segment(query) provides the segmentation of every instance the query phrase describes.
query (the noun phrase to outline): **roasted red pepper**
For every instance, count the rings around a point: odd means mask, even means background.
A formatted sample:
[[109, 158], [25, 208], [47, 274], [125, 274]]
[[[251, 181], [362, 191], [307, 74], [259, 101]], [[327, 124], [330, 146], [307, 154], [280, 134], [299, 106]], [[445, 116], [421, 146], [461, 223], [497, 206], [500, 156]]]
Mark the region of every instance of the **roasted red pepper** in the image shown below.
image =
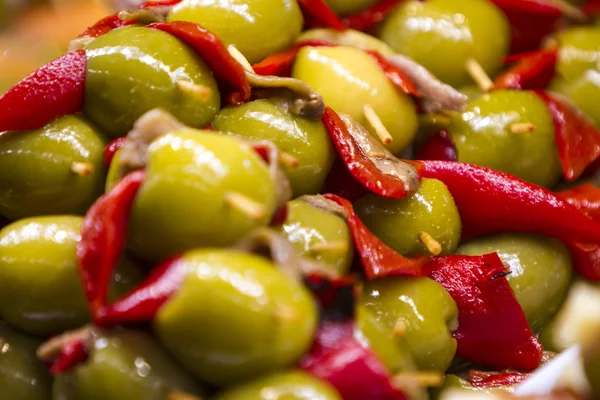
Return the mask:
[[503, 73], [495, 80], [494, 84], [497, 89], [546, 89], [555, 75], [559, 49], [550, 49], [548, 50], [542, 50], [529, 53], [514, 55], [506, 58], [505, 62], [510, 63], [515, 62], [515, 65]]
[[589, 248], [589, 246], [584, 246], [572, 242], [568, 243], [565, 243], [569, 251], [570, 251], [574, 269], [578, 274], [587, 279], [596, 282], [600, 281], [600, 247], [594, 248]]
[[470, 371], [468, 381], [475, 387], [479, 387], [484, 388], [488, 387], [511, 386], [519, 383], [528, 378], [530, 374], [517, 372], [494, 372], [474, 371]]
[[342, 31], [346, 29], [346, 27], [339, 18], [329, 7], [323, 0], [299, 0], [298, 3], [303, 13], [306, 23], [310, 27], [324, 27], [331, 28]]
[[86, 71], [86, 56], [84, 50], [77, 50], [68, 53], [43, 66], [19, 82], [0, 97], [0, 131], [38, 129], [57, 118], [62, 116], [80, 111], [83, 107], [84, 95], [84, 86]]
[[139, 7], [142, 8], [148, 8], [159, 7], [163, 7], [167, 6], [168, 7], [173, 6], [178, 4], [183, 0], [152, 0], [146, 2]]
[[377, 62], [386, 75], [387, 78], [397, 87], [402, 91], [407, 94], [417, 97], [419, 96], [418, 90], [408, 77], [396, 66], [388, 62], [386, 58], [376, 51], [372, 50], [367, 50], [366, 53], [372, 56]]
[[344, 400], [402, 400], [406, 398], [399, 389], [394, 388], [389, 374], [385, 367], [371, 351], [359, 343], [353, 336], [354, 325], [351, 321], [342, 323], [324, 322], [319, 328], [311, 351], [300, 363], [301, 367], [316, 376], [328, 382], [334, 386]]
[[251, 93], [251, 89], [246, 77], [244, 68], [231, 56], [223, 43], [216, 35], [194, 23], [185, 21], [176, 21], [167, 23], [154, 23], [146, 26], [149, 28], [160, 30], [171, 34], [186, 43], [198, 53], [209, 66], [212, 71], [219, 85], [220, 92], [230, 104], [240, 104], [250, 99]]
[[459, 321], [458, 328], [453, 334], [458, 344], [457, 355], [478, 362], [500, 368], [533, 369], [540, 363], [542, 355], [542, 348], [530, 329], [527, 320], [506, 279], [506, 268], [496, 253], [475, 257], [458, 255], [448, 256], [407, 258], [391, 249], [366, 228], [355, 213], [350, 202], [335, 195], [325, 195], [326, 198], [342, 206], [345, 211], [349, 228], [353, 236], [355, 249], [359, 256], [366, 276], [370, 279], [391, 276], [428, 276], [442, 285], [454, 299], [459, 309]]
[[395, 10], [398, 5], [405, 0], [381, 0], [373, 6], [368, 9], [351, 16], [342, 19], [343, 24], [349, 28], [361, 31], [366, 31], [382, 21], [388, 15]]
[[140, 170], [133, 172], [125, 177], [109, 192], [99, 198], [90, 208], [86, 214], [81, 229], [81, 239], [77, 245], [76, 255], [84, 290], [90, 306], [94, 322], [96, 322], [99, 310], [107, 304], [107, 291], [114, 268], [125, 246], [126, 235], [129, 217], [133, 202], [139, 188], [145, 177], [145, 171]]
[[552, 116], [555, 129], [555, 134], [564, 177], [567, 181], [573, 181], [580, 177], [587, 167], [594, 163], [600, 157], [600, 131], [595, 127], [593, 122], [572, 104], [562, 97], [557, 95], [553, 95], [546, 92], [536, 91], [536, 93], [547, 105]]
[[104, 150], [103, 155], [104, 162], [107, 167], [110, 166], [116, 152], [122, 147], [125, 142], [127, 138], [125, 136], [115, 139], [108, 143]]
[[600, 244], [600, 224], [589, 217], [550, 191], [527, 182], [511, 175], [478, 166], [456, 162], [440, 161], [412, 161], [422, 177], [437, 179], [445, 183], [452, 195], [460, 213], [463, 226], [463, 239], [485, 234], [501, 232], [520, 232], [537, 233], [545, 236], [557, 238], [566, 242], [573, 241], [588, 244]]
[[75, 366], [87, 360], [88, 356], [87, 350], [83, 342], [78, 340], [66, 343], [61, 350], [59, 357], [51, 363], [50, 372], [54, 377], [70, 370]]
[[98, 21], [93, 25], [87, 28], [82, 34], [77, 37], [82, 38], [95, 38], [99, 36], [103, 35], [116, 28], [128, 25], [135, 24], [135, 21], [124, 21], [119, 18], [117, 13], [106, 17]]
[[583, 10], [586, 15], [593, 16], [597, 14], [600, 14], [600, 0], [589, 0], [583, 5]]
[[584, 183], [570, 189], [559, 192], [558, 195], [580, 210], [586, 213], [597, 221], [600, 221], [600, 188], [588, 183]]
[[369, 191], [351, 175], [340, 157], [336, 157], [333, 165], [327, 176], [322, 192], [334, 194], [353, 202], [369, 193]]
[[422, 160], [432, 160], [453, 161], [457, 161], [458, 157], [457, 151], [451, 138], [447, 131], [443, 130], [431, 136], [430, 136], [424, 144], [420, 146], [416, 153], [416, 158]]

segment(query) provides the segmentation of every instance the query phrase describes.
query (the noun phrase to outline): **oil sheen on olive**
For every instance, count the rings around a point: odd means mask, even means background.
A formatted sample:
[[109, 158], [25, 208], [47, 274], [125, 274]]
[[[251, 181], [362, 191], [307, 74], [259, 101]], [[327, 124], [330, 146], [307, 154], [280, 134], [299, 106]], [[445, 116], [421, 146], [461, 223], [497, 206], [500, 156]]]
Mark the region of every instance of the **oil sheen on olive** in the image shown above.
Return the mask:
[[457, 327], [457, 318], [458, 310], [455, 302], [446, 290], [436, 282], [428, 278], [414, 278], [393, 277], [389, 278], [372, 280], [365, 283], [363, 293], [358, 301], [376, 316], [391, 334], [395, 333], [400, 341], [406, 341], [409, 350], [415, 363], [420, 370], [430, 370], [445, 371], [450, 364], [455, 354], [457, 345], [456, 340], [451, 336], [451, 331]]
[[[12, 220], [38, 215], [61, 214], [83, 214], [101, 193], [106, 174], [106, 169], [103, 163], [102, 153], [106, 142], [105, 137], [80, 116], [71, 115], [62, 117], [37, 130], [17, 132], [7, 132], [0, 135], [0, 180], [0, 214]], [[80, 175], [72, 171], [75, 162], [90, 164], [91, 173]]]
[[508, 281], [534, 332], [538, 332], [556, 312], [564, 300], [571, 282], [572, 270], [572, 264], [570, 254], [564, 246], [556, 240], [533, 235], [507, 233], [475, 239], [463, 245], [457, 250], [457, 254], [480, 255], [496, 252], [511, 272], [507, 277]]
[[[156, 261], [180, 252], [197, 247], [230, 245], [257, 227], [267, 224], [273, 215], [276, 199], [275, 184], [269, 173], [268, 166], [250, 146], [231, 136], [216, 134], [212, 131], [200, 131], [191, 129], [168, 133], [155, 140], [149, 147], [148, 154], [147, 176], [135, 199], [130, 219], [128, 246], [140, 257]], [[249, 215], [232, 206], [225, 200], [229, 192], [239, 193], [264, 206], [265, 214], [258, 217]]]
[[316, 41], [324, 41], [344, 46], [353, 47], [362, 50], [374, 50], [385, 56], [391, 55], [395, 53], [389, 46], [379, 39], [366, 33], [352, 29], [348, 29], [341, 31], [331, 28], [313, 28], [305, 31], [300, 35], [297, 41], [299, 43], [315, 40]]
[[388, 79], [375, 60], [363, 51], [352, 47], [304, 47], [299, 52], [292, 70], [292, 76], [306, 82], [323, 97], [327, 105], [339, 112], [348, 114], [362, 125], [369, 129], [372, 135], [378, 138], [364, 116], [363, 107], [367, 104], [371, 106], [386, 127], [393, 139], [387, 147], [392, 153], [397, 154], [404, 150], [415, 136], [418, 124], [416, 110], [412, 99], [398, 90]]
[[576, 79], [589, 70], [599, 70], [598, 62], [600, 61], [600, 27], [586, 26], [568, 28], [555, 36], [559, 44], [559, 59], [556, 68], [557, 69], [556, 76], [568, 81]]
[[41, 342], [15, 331], [5, 323], [0, 321], [0, 398], [8, 400], [52, 400], [51, 389], [52, 379], [42, 361], [37, 358], [36, 351]]
[[[470, 102], [466, 110], [452, 117], [448, 130], [457, 149], [458, 161], [482, 166], [509, 173], [541, 186], [551, 186], [559, 179], [561, 172], [552, 118], [545, 103], [532, 92], [500, 90], [483, 96]], [[522, 133], [513, 133], [511, 126], [516, 123], [532, 123], [535, 128], [532, 132]]]
[[279, 230], [294, 246], [299, 255], [313, 258], [326, 264], [340, 274], [345, 274], [349, 271], [353, 256], [353, 241], [346, 222], [341, 217], [319, 209], [301, 200], [294, 200], [287, 203], [287, 217], [284, 223], [280, 226]]
[[280, 372], [268, 375], [233, 387], [216, 396], [215, 400], [270, 400], [274, 399], [283, 400], [342, 400], [338, 392], [328, 383], [303, 371], [293, 371]]
[[184, 365], [202, 381], [219, 386], [237, 383], [294, 365], [310, 348], [317, 323], [317, 309], [311, 294], [300, 282], [293, 282], [271, 262], [259, 256], [227, 250], [204, 249], [184, 253], [182, 261], [187, 264], [188, 273], [181, 287], [159, 310], [154, 320], [154, 329], [161, 341]]
[[314, 194], [320, 191], [333, 162], [334, 152], [328, 135], [323, 123], [292, 115], [286, 108], [283, 101], [274, 98], [270, 100], [260, 99], [235, 107], [227, 107], [221, 110], [212, 123], [216, 130], [233, 133], [251, 139], [272, 141], [281, 151], [289, 153], [299, 161], [298, 166], [292, 168], [284, 167], [284, 172], [290, 180], [295, 197], [306, 194]]
[[[154, 29], [134, 26], [118, 28], [95, 39], [86, 46], [87, 64], [85, 91], [84, 114], [105, 133], [113, 137], [123, 136], [131, 129], [134, 123], [142, 114], [155, 108], [160, 108], [170, 113], [186, 125], [196, 128], [203, 128], [213, 119], [220, 107], [220, 95], [211, 71], [204, 62], [192, 49], [170, 34]], [[202, 85], [204, 92], [190, 89], [193, 85]]]
[[[76, 216], [47, 216], [22, 219], [7, 226], [0, 231], [0, 317], [19, 330], [36, 335], [48, 335], [61, 333], [66, 330], [78, 328], [90, 320], [89, 311], [84, 295], [76, 260], [76, 244], [80, 239], [80, 226], [83, 218]], [[110, 299], [126, 292], [142, 279], [141, 273], [134, 264], [122, 262], [114, 275]]]
[[457, 88], [473, 82], [466, 69], [466, 64], [469, 59], [476, 60], [490, 76], [494, 76], [502, 67], [502, 58], [508, 54], [510, 39], [509, 25], [505, 15], [488, 0], [430, 0], [426, 2], [410, 1], [401, 5], [384, 21], [379, 35], [381, 39], [399, 53], [409, 56], [432, 72], [436, 77]]
[[296, 0], [254, 0], [250, 2], [243, 0], [217, 1], [184, 0], [173, 7], [167, 18], [168, 21], [189, 21], [194, 22], [218, 36], [227, 45], [233, 44], [252, 63], [258, 62], [269, 55], [283, 50], [292, 45], [302, 29], [303, 18]]
[[54, 394], [53, 400], [131, 400], [135, 399], [154, 400], [162, 400], [173, 398], [168, 393], [177, 392], [200, 396], [204, 393], [197, 380], [191, 377], [157, 340], [145, 332], [129, 330], [116, 330], [109, 332], [103, 332], [95, 338], [86, 361], [76, 366], [70, 371], [55, 378], [53, 390]]
[[358, 200], [355, 205], [355, 210], [361, 219], [371, 231], [393, 249], [405, 255], [410, 256], [421, 254], [431, 254], [427, 247], [421, 239], [421, 233], [425, 232], [442, 245], [442, 252], [448, 254], [453, 252], [459, 244], [461, 232], [461, 220], [452, 196], [443, 182], [433, 179], [422, 179], [418, 191], [409, 197], [402, 199], [389, 199], [370, 194]]

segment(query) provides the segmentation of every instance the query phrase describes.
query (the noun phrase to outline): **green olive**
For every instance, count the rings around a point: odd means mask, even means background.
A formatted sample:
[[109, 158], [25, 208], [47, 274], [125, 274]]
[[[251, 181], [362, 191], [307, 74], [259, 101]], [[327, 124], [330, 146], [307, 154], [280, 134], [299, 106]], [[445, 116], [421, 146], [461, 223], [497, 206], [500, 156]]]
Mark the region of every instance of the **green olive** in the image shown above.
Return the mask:
[[51, 384], [52, 380], [43, 363], [37, 359], [36, 352], [37, 348], [41, 343], [15, 331], [6, 324], [0, 321], [0, 398], [8, 400], [51, 400]]
[[225, 2], [202, 2], [195, 0], [184, 0], [173, 7], [167, 18], [168, 21], [189, 21], [197, 23], [215, 34], [227, 45], [233, 44], [252, 64], [260, 61], [269, 55], [283, 50], [292, 45], [301, 31], [303, 23], [302, 15], [296, 1], [292, 0], [255, 0], [251, 2], [240, 0], [233, 0]]
[[600, 129], [600, 109], [594, 99], [600, 98], [600, 69], [589, 69], [578, 77], [568, 81], [563, 80], [558, 78], [553, 80], [551, 84], [551, 90], [560, 93], [568, 99], [593, 121], [596, 127]]
[[510, 27], [504, 14], [488, 0], [430, 0], [426, 2], [411, 1], [403, 4], [384, 21], [380, 33], [380, 38], [398, 52], [408, 56], [424, 66], [438, 78], [457, 88], [472, 82], [466, 67], [468, 60], [472, 59], [478, 62], [489, 75], [494, 76], [502, 67], [502, 58], [508, 54], [510, 39]]
[[87, 360], [67, 373], [57, 377], [53, 386], [54, 400], [128, 400], [133, 399], [158, 400], [175, 399], [175, 396], [168, 396], [170, 392], [186, 393], [192, 395], [202, 395], [202, 390], [200, 386], [158, 342], [155, 338], [145, 332], [126, 330], [117, 330], [110, 332], [104, 332], [95, 338]]
[[363, 50], [374, 50], [385, 56], [391, 55], [395, 53], [389, 46], [382, 41], [366, 33], [352, 29], [348, 29], [341, 31], [331, 28], [317, 28], [304, 31], [299, 37], [297, 41], [299, 43], [312, 40], [323, 41], [339, 45], [353, 47]]
[[386, 127], [393, 139], [387, 146], [394, 154], [398, 154], [408, 146], [415, 136], [418, 122], [415, 105], [410, 97], [400, 92], [388, 79], [377, 63], [371, 56], [356, 48], [339, 46], [340, 47], [305, 47], [300, 50], [293, 67], [292, 76], [306, 82], [323, 97], [326, 103], [336, 111], [348, 114], [361, 124], [369, 129], [374, 137], [378, 138], [365, 118], [364, 105], [370, 105]]
[[303, 371], [290, 371], [288, 372], [281, 372], [265, 376], [243, 384], [233, 387], [218, 395], [214, 400], [342, 400], [337, 391], [328, 383]]
[[[0, 135], [0, 170], [4, 171], [0, 176], [0, 214], [14, 220], [31, 216], [68, 213], [83, 214], [101, 193], [106, 174], [106, 169], [103, 163], [102, 155], [106, 140], [95, 128], [82, 118], [72, 115], [60, 118], [37, 130], [18, 132], [6, 132]], [[78, 173], [77, 166], [82, 166], [89, 169], [83, 173]]]
[[428, 278], [416, 278], [392, 277], [368, 281], [358, 302], [372, 312], [388, 331], [397, 336], [398, 340], [405, 340], [415, 363], [419, 369], [445, 371], [450, 364], [455, 354], [457, 345], [450, 331], [456, 328], [458, 310], [455, 302], [446, 290], [436, 282]]
[[301, 117], [292, 115], [278, 99], [260, 99], [235, 107], [227, 107], [221, 110], [213, 122], [213, 127], [217, 130], [229, 132], [252, 139], [271, 141], [281, 150], [294, 156], [299, 162], [298, 166], [290, 168], [284, 166], [284, 172], [290, 180], [295, 197], [306, 194], [314, 194], [320, 191], [333, 162], [334, 152], [327, 131], [321, 121], [314, 121]]
[[259, 256], [227, 250], [208, 250], [194, 250], [184, 254], [183, 261], [187, 263], [188, 274], [178, 292], [160, 308], [154, 320], [155, 331], [167, 348], [191, 371], [202, 380], [215, 385], [226, 385], [257, 377], [276, 370], [294, 365], [310, 347], [317, 324], [317, 309], [311, 294], [301, 284], [292, 281], [272, 263]]
[[[147, 176], [136, 197], [131, 213], [128, 240], [129, 247], [139, 256], [151, 260], [158, 260], [195, 247], [231, 245], [255, 228], [268, 223], [274, 212], [276, 200], [275, 184], [269, 173], [268, 166], [250, 146], [231, 136], [220, 135], [210, 131], [182, 130], [161, 136], [150, 145], [148, 152]], [[260, 215], [250, 215], [229, 202], [232, 193], [243, 196], [258, 203], [265, 211]]]
[[282, 235], [288, 239], [294, 246], [299, 255], [311, 257], [326, 264], [342, 275], [349, 272], [353, 256], [353, 240], [346, 222], [341, 217], [317, 208], [301, 200], [294, 200], [287, 203], [287, 216], [285, 221], [279, 229]]
[[600, 70], [599, 61], [600, 63], [600, 28], [591, 26], [585, 27], [574, 27], [559, 33], [556, 37], [560, 45], [559, 58], [556, 68], [558, 77], [568, 81], [578, 78], [587, 71], [591, 69]]
[[480, 255], [496, 252], [511, 272], [507, 277], [509, 283], [519, 303], [523, 309], [533, 331], [538, 332], [556, 312], [566, 297], [571, 280], [572, 270], [572, 264], [570, 254], [566, 248], [558, 241], [539, 236], [520, 234], [502, 234], [481, 238], [471, 241], [463, 245], [457, 250], [457, 254]]
[[441, 251], [446, 254], [452, 253], [458, 246], [461, 234], [461, 222], [459, 213], [452, 196], [443, 182], [433, 179], [422, 179], [418, 190], [415, 194], [403, 199], [389, 199], [370, 194], [358, 200], [355, 205], [355, 210], [361, 219], [373, 233], [384, 241], [388, 246], [401, 253], [408, 256], [431, 253], [431, 248], [423, 238], [423, 233], [427, 234], [441, 245]]
[[84, 114], [106, 133], [114, 137], [123, 136], [131, 129], [135, 121], [144, 113], [155, 108], [161, 108], [172, 114], [183, 123], [194, 128], [202, 128], [210, 122], [219, 110], [220, 97], [216, 82], [211, 71], [204, 62], [194, 51], [172, 35], [155, 29], [134, 26], [118, 28], [95, 39], [86, 46], [87, 64], [85, 92]]
[[[25, 332], [38, 335], [50, 335], [76, 328], [89, 321], [90, 317], [79, 275], [75, 253], [77, 243], [80, 239], [80, 226], [83, 218], [75, 216], [48, 216], [22, 219], [7, 226], [0, 231], [0, 315], [4, 321]], [[114, 275], [110, 298], [114, 298], [130, 289], [141, 280], [141, 272], [132, 264], [124, 262]]]
[[345, 16], [349, 15], [356, 14], [369, 8], [376, 4], [377, 4], [378, 0], [325, 0], [325, 3], [337, 14], [341, 16]]
[[[458, 161], [479, 165], [511, 174], [541, 186], [550, 186], [558, 180], [561, 174], [561, 169], [555, 137], [555, 130], [551, 115], [545, 103], [533, 92], [504, 90], [491, 93], [470, 102], [465, 112], [453, 115], [448, 131], [457, 149]], [[512, 124], [532, 124], [533, 131], [519, 131], [520, 126]]]
[[[484, 395], [497, 395], [501, 396], [507, 392], [512, 392], [511, 388], [506, 386], [492, 387], [475, 387], [465, 380], [455, 375], [447, 374], [445, 377], [443, 385], [435, 389], [433, 398], [443, 398], [443, 393], [447, 390], [460, 390], [465, 394], [465, 398], [470, 398], [468, 393], [476, 392], [482, 394], [483, 398], [489, 398]], [[491, 398], [496, 398], [492, 396]]]

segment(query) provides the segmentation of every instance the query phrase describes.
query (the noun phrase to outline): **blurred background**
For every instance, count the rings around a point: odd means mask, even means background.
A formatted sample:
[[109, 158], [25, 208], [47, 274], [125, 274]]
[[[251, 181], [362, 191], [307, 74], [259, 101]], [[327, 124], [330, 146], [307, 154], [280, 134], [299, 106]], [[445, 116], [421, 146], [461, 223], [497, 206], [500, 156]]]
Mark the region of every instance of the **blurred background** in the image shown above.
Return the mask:
[[58, 57], [64, 53], [70, 40], [78, 35], [88, 26], [110, 13], [108, 6], [98, 0], [0, 0], [0, 94], [5, 92], [15, 83], [33, 71], [41, 65]]

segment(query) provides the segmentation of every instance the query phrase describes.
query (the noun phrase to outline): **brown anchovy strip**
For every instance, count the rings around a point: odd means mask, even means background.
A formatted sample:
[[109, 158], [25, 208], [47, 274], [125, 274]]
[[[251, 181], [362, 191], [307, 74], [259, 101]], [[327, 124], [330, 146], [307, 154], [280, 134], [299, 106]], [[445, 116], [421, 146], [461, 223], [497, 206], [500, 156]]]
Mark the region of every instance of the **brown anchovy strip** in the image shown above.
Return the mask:
[[311, 89], [309, 85], [302, 81], [294, 78], [271, 76], [262, 76], [246, 70], [246, 77], [252, 89], [253, 96], [257, 98], [263, 98], [278, 97], [285, 100], [288, 104], [288, 110], [292, 113], [313, 120], [320, 120], [325, 110], [325, 102], [319, 94]]
[[462, 111], [466, 108], [468, 100], [467, 96], [459, 92], [452, 87], [442, 82], [424, 67], [410, 58], [400, 54], [394, 54], [386, 57], [389, 62], [396, 66], [409, 77], [411, 81], [416, 87], [420, 94], [421, 105], [426, 113], [436, 113], [443, 110]]
[[339, 216], [343, 218], [344, 220], [347, 219], [347, 214], [344, 208], [335, 202], [328, 199], [321, 195], [304, 195], [297, 198], [302, 201], [314, 207], [322, 210]]
[[245, 238], [240, 241], [234, 248], [251, 253], [267, 251], [272, 261], [280, 267], [288, 276], [296, 281], [301, 282], [304, 276], [316, 275], [333, 279], [339, 276], [333, 272], [320, 262], [299, 256], [290, 242], [274, 230], [267, 228], [258, 228]]
[[118, 14], [118, 18], [123, 21], [130, 22], [136, 22], [145, 25], [157, 22], [164, 22], [169, 12], [171, 7], [165, 7], [157, 6], [159, 7], [137, 8], [130, 8], [122, 10]]

